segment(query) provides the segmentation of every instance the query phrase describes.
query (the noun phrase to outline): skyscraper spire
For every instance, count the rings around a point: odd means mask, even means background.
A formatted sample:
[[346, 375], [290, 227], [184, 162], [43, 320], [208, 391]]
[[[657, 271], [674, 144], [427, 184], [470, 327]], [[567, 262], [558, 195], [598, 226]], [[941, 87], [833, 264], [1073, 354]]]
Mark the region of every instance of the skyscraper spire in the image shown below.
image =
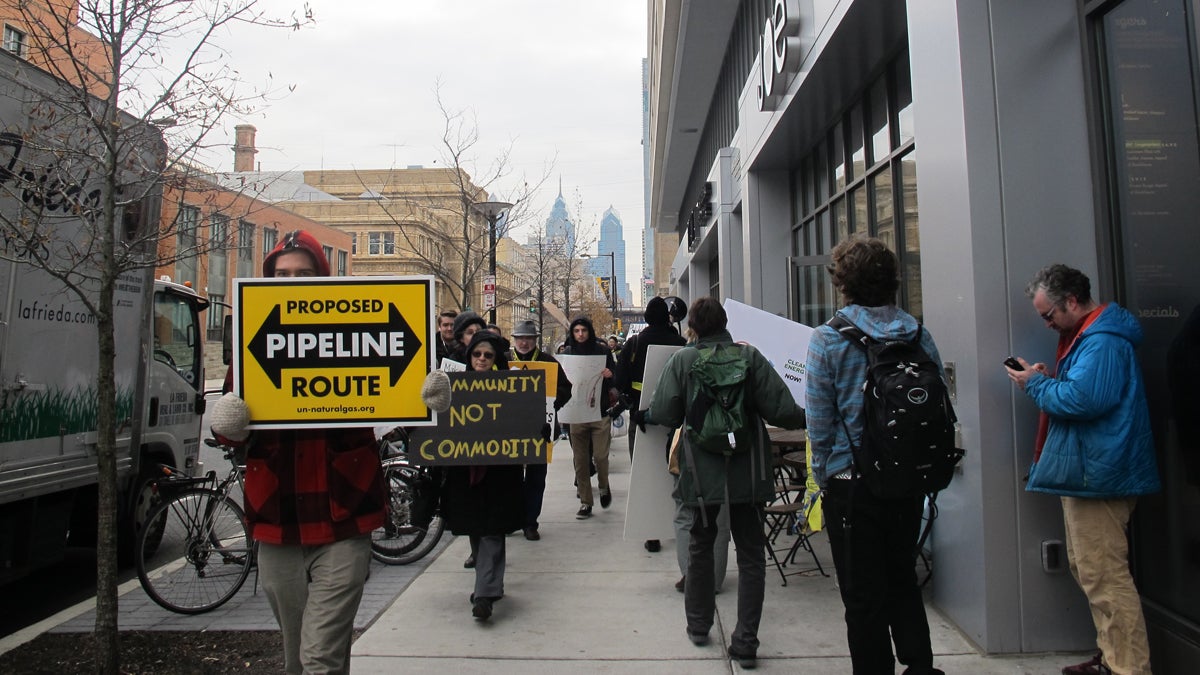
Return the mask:
[[562, 200], [562, 177], [560, 173], [559, 185], [558, 198]]

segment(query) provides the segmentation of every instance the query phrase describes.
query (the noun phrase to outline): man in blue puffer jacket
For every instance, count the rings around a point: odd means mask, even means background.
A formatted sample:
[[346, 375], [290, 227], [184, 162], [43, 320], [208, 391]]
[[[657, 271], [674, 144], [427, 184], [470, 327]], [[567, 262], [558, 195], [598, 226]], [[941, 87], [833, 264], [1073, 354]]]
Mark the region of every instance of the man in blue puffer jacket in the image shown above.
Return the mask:
[[1160, 486], [1143, 378], [1134, 352], [1144, 334], [1132, 314], [1114, 303], [1099, 304], [1092, 299], [1089, 278], [1080, 271], [1058, 263], [1040, 270], [1025, 290], [1046, 326], [1059, 332], [1055, 373], [1042, 363], [1030, 364], [1019, 358], [1023, 370], [1006, 369], [1011, 380], [1023, 389], [1042, 412], [1027, 491], [1061, 495], [1070, 570], [1089, 600], [1100, 653], [1090, 661], [1062, 669], [1065, 675], [1100, 673], [1151, 674], [1149, 650], [1140, 599], [1129, 570], [1126, 529], [1138, 495], [1158, 493]]

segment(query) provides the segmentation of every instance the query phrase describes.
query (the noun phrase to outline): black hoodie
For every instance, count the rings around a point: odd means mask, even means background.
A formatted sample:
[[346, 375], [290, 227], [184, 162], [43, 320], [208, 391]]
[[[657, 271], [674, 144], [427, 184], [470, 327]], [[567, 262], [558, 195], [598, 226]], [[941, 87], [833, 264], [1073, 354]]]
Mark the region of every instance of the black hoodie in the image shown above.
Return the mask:
[[[596, 337], [593, 325], [589, 318], [581, 316], [572, 321], [566, 341], [566, 347], [565, 354], [574, 355], [602, 355], [606, 357], [605, 367], [615, 374], [616, 370], [616, 363], [607, 344]], [[609, 392], [609, 404], [605, 408], [615, 405], [617, 394], [614, 384], [614, 378], [605, 378], [603, 385], [603, 391]], [[588, 336], [584, 342], [577, 342], [574, 336], [574, 330], [577, 325], [585, 326]]]
[[640, 400], [642, 380], [644, 373], [647, 348], [652, 345], [683, 346], [687, 342], [671, 324], [666, 301], [659, 297], [650, 300], [644, 313], [648, 326], [627, 340], [618, 357], [616, 384], [619, 390], [630, 398], [636, 408]]

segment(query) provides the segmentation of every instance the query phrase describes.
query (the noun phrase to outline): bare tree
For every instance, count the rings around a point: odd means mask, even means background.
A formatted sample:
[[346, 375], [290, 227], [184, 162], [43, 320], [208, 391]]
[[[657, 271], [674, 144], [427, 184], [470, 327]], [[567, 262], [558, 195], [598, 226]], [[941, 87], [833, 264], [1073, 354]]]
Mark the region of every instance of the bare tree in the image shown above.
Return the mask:
[[[534, 206], [532, 198], [546, 181], [553, 163], [549, 161], [541, 176], [515, 178], [511, 161], [512, 141], [489, 160], [481, 162], [478, 156], [480, 137], [473, 110], [451, 108], [444, 100], [439, 82], [434, 89], [435, 100], [444, 123], [439, 145], [439, 163], [445, 173], [446, 183], [398, 191], [362, 180], [364, 190], [380, 190], [378, 204], [398, 230], [405, 244], [405, 252], [418, 262], [415, 271], [431, 274], [449, 291], [452, 306], [460, 310], [470, 308], [479, 290], [498, 242], [531, 218]], [[497, 223], [495, 233], [489, 232], [487, 219], [477, 205], [490, 199], [502, 200], [512, 204]], [[511, 282], [497, 297], [497, 308], [509, 304], [527, 290]], [[399, 172], [390, 172], [384, 182], [391, 182]], [[508, 269], [514, 279], [518, 270]]]
[[[115, 674], [119, 667], [116, 578], [117, 483], [114, 291], [122, 275], [163, 265], [226, 243], [212, 240], [161, 252], [160, 243], [176, 236], [176, 222], [159, 223], [158, 215], [162, 184], [173, 181], [186, 188], [192, 174], [190, 159], [202, 147], [220, 119], [230, 112], [246, 113], [267, 91], [240, 92], [237, 71], [214, 39], [236, 24], [297, 28], [312, 20], [306, 9], [289, 19], [268, 18], [257, 7], [257, 0], [46, 0], [42, 2], [25, 1], [13, 3], [29, 31], [28, 60], [57, 79], [21, 89], [20, 119], [4, 119], [10, 161], [4, 173], [0, 229], [6, 259], [37, 268], [61, 282], [96, 319], [99, 358], [97, 463], [99, 475], [97, 565], [97, 670]], [[13, 81], [33, 82], [12, 68]]]

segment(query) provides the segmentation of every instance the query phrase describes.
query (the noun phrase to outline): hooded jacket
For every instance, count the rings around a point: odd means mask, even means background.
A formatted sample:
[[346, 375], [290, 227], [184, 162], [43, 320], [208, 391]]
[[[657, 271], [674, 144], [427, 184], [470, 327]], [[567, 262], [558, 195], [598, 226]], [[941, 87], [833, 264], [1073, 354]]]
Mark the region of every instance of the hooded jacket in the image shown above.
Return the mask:
[[[798, 406], [784, 382], [766, 358], [753, 346], [743, 346], [749, 365], [747, 379], [748, 392], [746, 398], [752, 412], [749, 418], [755, 426], [755, 443], [751, 451], [734, 453], [730, 458], [698, 448], [680, 453], [679, 490], [685, 505], [692, 506], [722, 504], [728, 487], [728, 502], [732, 504], [762, 504], [773, 498], [775, 494], [769, 442], [764, 422], [788, 429], [805, 427], [805, 411]], [[733, 344], [732, 336], [723, 330], [698, 340], [696, 344], [678, 351], [669, 358], [655, 391], [644, 421], [674, 429], [682, 425], [693, 395], [690, 369], [704, 347]]]
[[[273, 544], [321, 545], [369, 533], [383, 525], [385, 497], [378, 446], [372, 429], [367, 428], [257, 430], [251, 435], [247, 448], [244, 497], [244, 509], [255, 540]], [[263, 276], [274, 277], [275, 262], [280, 255], [294, 249], [304, 250], [314, 258], [319, 276], [329, 276], [330, 267], [319, 242], [305, 230], [288, 234], [264, 259]], [[232, 373], [230, 369], [226, 382], [226, 391], [232, 388]]]
[[1032, 465], [1026, 490], [1075, 497], [1107, 499], [1157, 493], [1161, 488], [1142, 374], [1134, 352], [1143, 335], [1140, 325], [1127, 310], [1111, 303], [1105, 306], [1093, 322], [1080, 331], [1056, 366], [1054, 378], [1035, 371], [1027, 381], [1025, 392], [1050, 419], [1049, 430], [1040, 458]]
[[[566, 348], [563, 354], [574, 355], [602, 355], [606, 356], [605, 367], [615, 374], [616, 370], [616, 364], [611, 351], [606, 343], [597, 338], [590, 318], [580, 316], [571, 322], [566, 342]], [[615, 403], [614, 378], [605, 378], [602, 387], [602, 391], [610, 393], [610, 405]], [[575, 326], [584, 326], [587, 331], [587, 339], [581, 343], [575, 340], [574, 335]]]
[[[851, 447], [860, 443], [864, 425], [863, 406], [863, 387], [867, 373], [867, 356], [860, 348], [830, 326], [823, 325], [816, 328], [811, 336], [806, 366], [806, 392], [805, 401], [808, 424], [807, 431], [812, 450], [812, 470], [819, 485], [825, 487], [829, 478], [851, 468], [853, 463]], [[915, 318], [895, 305], [872, 307], [850, 304], [837, 312], [869, 336], [877, 340], [892, 339], [912, 340], [920, 325]], [[928, 356], [936, 363], [943, 378], [940, 355], [928, 330], [922, 328], [920, 344]]]

